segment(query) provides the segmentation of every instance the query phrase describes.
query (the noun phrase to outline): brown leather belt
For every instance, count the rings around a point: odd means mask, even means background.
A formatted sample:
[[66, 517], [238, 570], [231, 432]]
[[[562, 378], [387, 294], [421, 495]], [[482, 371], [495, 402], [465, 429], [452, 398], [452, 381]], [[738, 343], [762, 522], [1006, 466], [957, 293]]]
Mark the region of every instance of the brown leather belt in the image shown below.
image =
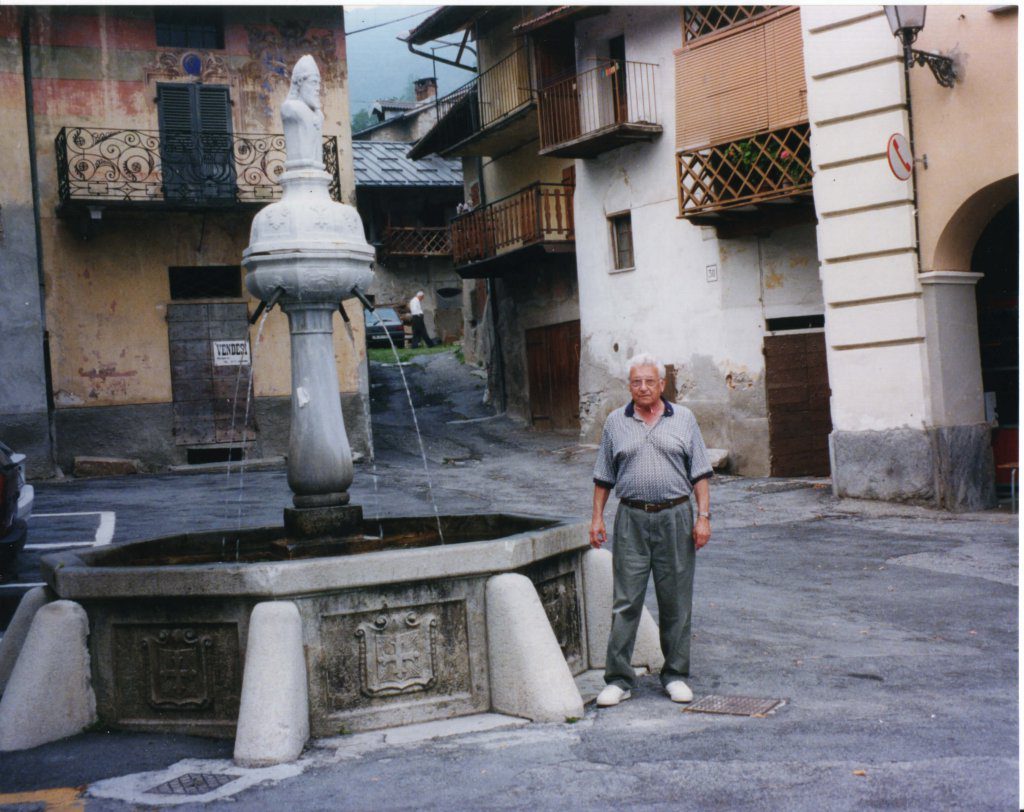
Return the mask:
[[688, 501], [690, 496], [683, 496], [676, 499], [657, 503], [645, 502], [623, 498], [620, 498], [619, 502], [630, 507], [650, 513], [655, 513], [679, 505]]

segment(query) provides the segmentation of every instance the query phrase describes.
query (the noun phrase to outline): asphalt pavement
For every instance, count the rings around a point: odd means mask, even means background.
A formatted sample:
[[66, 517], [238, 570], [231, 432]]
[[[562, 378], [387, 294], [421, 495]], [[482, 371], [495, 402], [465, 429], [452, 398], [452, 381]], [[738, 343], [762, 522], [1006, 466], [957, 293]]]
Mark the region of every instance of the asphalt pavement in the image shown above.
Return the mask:
[[[633, 698], [612, 709], [587, 708], [584, 719], [560, 724], [533, 724], [493, 715], [313, 742], [295, 765], [260, 771], [235, 768], [229, 741], [99, 730], [30, 750], [0, 755], [0, 809], [128, 810], [149, 805], [256, 810], [668, 809], [789, 810], [934, 809], [995, 810], [1018, 809], [1018, 522], [1006, 509], [960, 516], [917, 507], [834, 499], [827, 480], [718, 477], [712, 481], [713, 537], [699, 556], [695, 591], [692, 685], [697, 701], [710, 695], [782, 700], [767, 714], [741, 716], [688, 712], [662, 695], [656, 676], [644, 676]], [[403, 367], [410, 381], [427, 458], [425, 467], [396, 366], [374, 365], [371, 375], [376, 460], [360, 462], [351, 494], [369, 516], [484, 510], [589, 517], [594, 447], [580, 445], [574, 435], [528, 430], [482, 404], [483, 378], [450, 355], [424, 356]], [[180, 474], [37, 483], [36, 514], [30, 525], [30, 544], [113, 544], [191, 530], [276, 523], [290, 500], [284, 468], [242, 471], [236, 467]], [[31, 583], [38, 556], [57, 547], [36, 548], [26, 554], [18, 576]], [[647, 603], [657, 617], [652, 589]]]

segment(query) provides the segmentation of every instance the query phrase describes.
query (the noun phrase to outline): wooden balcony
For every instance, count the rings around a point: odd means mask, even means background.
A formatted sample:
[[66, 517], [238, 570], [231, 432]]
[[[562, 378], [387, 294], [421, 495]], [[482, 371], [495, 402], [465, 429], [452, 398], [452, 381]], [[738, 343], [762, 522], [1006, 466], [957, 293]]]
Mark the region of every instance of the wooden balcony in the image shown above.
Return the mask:
[[447, 257], [453, 255], [449, 228], [443, 227], [388, 227], [383, 234], [382, 253], [385, 259], [392, 257], [411, 257], [415, 258], [438, 257]]
[[527, 47], [521, 46], [512, 53], [466, 84], [437, 101], [437, 124], [410, 150], [409, 157], [418, 159], [434, 153], [445, 157], [464, 156], [486, 156], [503, 153], [527, 143], [536, 136], [536, 124], [531, 114], [536, 110], [531, 87]]
[[459, 275], [465, 278], [479, 278], [505, 275], [521, 265], [527, 254], [574, 253], [573, 187], [557, 184], [535, 183], [513, 194], [451, 220], [451, 233], [454, 264]]
[[[277, 180], [285, 165], [284, 135], [100, 129], [65, 126], [54, 139], [61, 213], [83, 208], [154, 208], [164, 210], [188, 210], [222, 208], [248, 204], [262, 205], [281, 196], [281, 188]], [[333, 200], [341, 200], [336, 136], [324, 136], [323, 160], [331, 178], [330, 192]]]
[[657, 116], [655, 80], [657, 64], [614, 60], [602, 60], [596, 67], [553, 83], [538, 92], [538, 112], [540, 136], [539, 155], [561, 157], [590, 158], [610, 150], [636, 142], [650, 141], [663, 131]]
[[677, 156], [677, 176], [679, 195], [680, 216], [698, 224], [713, 224], [751, 222], [780, 227], [791, 222], [803, 222], [814, 215], [811, 197], [812, 174], [809, 125], [805, 123], [733, 141], [681, 152]]

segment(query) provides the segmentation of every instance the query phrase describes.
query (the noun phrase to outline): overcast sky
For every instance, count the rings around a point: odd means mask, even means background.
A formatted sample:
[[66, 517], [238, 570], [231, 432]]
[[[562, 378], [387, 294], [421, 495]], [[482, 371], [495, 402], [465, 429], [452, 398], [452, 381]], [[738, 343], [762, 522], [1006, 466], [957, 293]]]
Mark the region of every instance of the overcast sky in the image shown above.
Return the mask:
[[[432, 60], [412, 54], [405, 43], [398, 40], [398, 36], [418, 25], [436, 6], [401, 6], [369, 5], [365, 6], [345, 6], [345, 26], [347, 34], [347, 56], [351, 113], [370, 108], [375, 99], [400, 97], [405, 93], [412, 79], [434, 76], [435, 66]], [[474, 75], [470, 72], [437, 63], [436, 68], [440, 95], [450, 92], [470, 80]], [[446, 48], [437, 53], [453, 58], [457, 52], [455, 48]], [[454, 35], [446, 41], [458, 41]], [[360, 30], [372, 26], [381, 26], [368, 30]]]

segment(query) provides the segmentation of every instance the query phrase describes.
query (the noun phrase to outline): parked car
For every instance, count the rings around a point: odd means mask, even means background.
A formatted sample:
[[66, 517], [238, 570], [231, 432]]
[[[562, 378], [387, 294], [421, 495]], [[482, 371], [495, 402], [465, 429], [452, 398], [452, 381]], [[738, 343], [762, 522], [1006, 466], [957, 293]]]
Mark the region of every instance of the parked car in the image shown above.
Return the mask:
[[16, 453], [0, 442], [0, 580], [9, 580], [16, 575], [15, 562], [27, 539], [27, 520], [31, 514], [34, 500], [34, 488], [25, 482], [25, 455]]
[[378, 307], [372, 312], [364, 310], [366, 330], [367, 345], [371, 347], [381, 346], [390, 347], [389, 336], [397, 348], [404, 348], [405, 330], [402, 320], [394, 308], [386, 307]]

